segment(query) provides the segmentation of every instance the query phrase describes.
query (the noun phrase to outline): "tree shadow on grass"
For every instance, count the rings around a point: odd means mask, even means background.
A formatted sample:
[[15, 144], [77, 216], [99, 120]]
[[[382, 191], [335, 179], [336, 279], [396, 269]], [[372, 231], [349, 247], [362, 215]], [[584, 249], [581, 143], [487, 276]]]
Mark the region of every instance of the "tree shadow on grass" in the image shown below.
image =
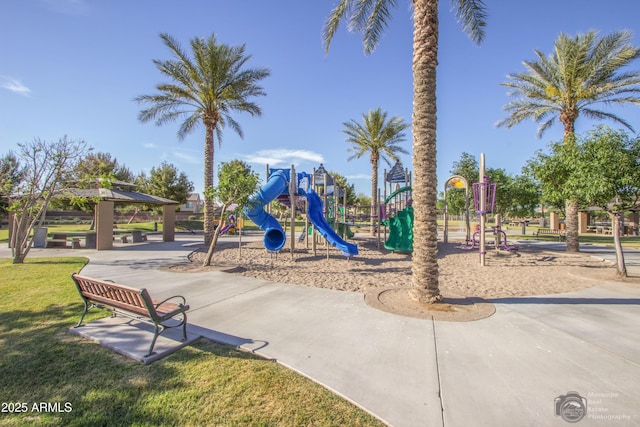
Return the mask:
[[[95, 343], [69, 333], [68, 329], [76, 324], [81, 312], [81, 304], [50, 305], [40, 311], [16, 310], [0, 313], [0, 340], [2, 350], [0, 354], [0, 397], [3, 402], [25, 402], [29, 405], [26, 413], [6, 415], [5, 420], [20, 425], [116, 426], [137, 424], [144, 425], [182, 425], [185, 421], [184, 410], [175, 410], [192, 406], [185, 394], [194, 393], [193, 372], [200, 378], [204, 375], [218, 375], [210, 371], [202, 372], [201, 365], [216, 367], [222, 359], [265, 360], [257, 356], [225, 345], [203, 340], [151, 365], [140, 364], [117, 354]], [[47, 403], [49, 410], [35, 412], [32, 404]], [[198, 409], [186, 416], [198, 417]]]

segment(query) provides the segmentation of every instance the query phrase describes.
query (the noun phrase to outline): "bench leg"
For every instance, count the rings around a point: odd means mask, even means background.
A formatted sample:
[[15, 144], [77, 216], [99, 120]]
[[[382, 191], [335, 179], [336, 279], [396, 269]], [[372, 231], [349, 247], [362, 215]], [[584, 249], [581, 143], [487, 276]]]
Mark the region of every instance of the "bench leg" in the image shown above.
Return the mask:
[[183, 316], [183, 337], [182, 341], [186, 341], [187, 337], [187, 330], [186, 332], [187, 326], [187, 316], [185, 311], [183, 314], [184, 318]]
[[82, 324], [84, 318], [88, 311], [90, 307], [88, 302], [86, 301], [84, 301], [84, 309], [80, 319], [76, 327], [80, 327]]
[[164, 327], [161, 325], [154, 323], [154, 327], [155, 329], [153, 338], [150, 345], [148, 354], [145, 355], [145, 357], [151, 356], [153, 353], [153, 349], [155, 345], [157, 339], [160, 334], [164, 331]]

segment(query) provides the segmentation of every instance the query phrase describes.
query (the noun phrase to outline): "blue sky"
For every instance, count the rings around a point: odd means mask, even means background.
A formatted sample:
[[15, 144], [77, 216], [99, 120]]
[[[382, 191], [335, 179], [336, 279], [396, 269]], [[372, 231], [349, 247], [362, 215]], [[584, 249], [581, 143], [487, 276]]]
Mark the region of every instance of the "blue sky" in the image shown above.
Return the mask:
[[[361, 37], [342, 28], [333, 41], [329, 54], [325, 56], [321, 36], [322, 25], [336, 1], [261, 0], [108, 0], [3, 0], [0, 6], [0, 155], [16, 148], [16, 144], [36, 137], [54, 141], [64, 135], [85, 140], [98, 151], [110, 153], [136, 174], [167, 161], [188, 175], [198, 191], [202, 191], [204, 129], [200, 127], [181, 142], [176, 137], [178, 123], [156, 126], [136, 119], [141, 106], [132, 100], [138, 95], [154, 93], [155, 84], [165, 81], [151, 61], [170, 57], [158, 34], [171, 33], [186, 49], [191, 38], [215, 34], [220, 42], [232, 45], [246, 44], [251, 66], [271, 68], [271, 76], [262, 82], [267, 96], [256, 99], [263, 109], [262, 117], [236, 116], [246, 136], [241, 140], [229, 127], [225, 130], [221, 147], [216, 146], [215, 163], [241, 158], [262, 174], [267, 164], [310, 172], [320, 164], [349, 178], [359, 192], [370, 193], [370, 166], [367, 158], [349, 160], [342, 123], [378, 107], [410, 123], [412, 107], [412, 24], [408, 1], [401, 1], [387, 32], [373, 55], [364, 56]], [[503, 106], [508, 102], [507, 91], [501, 84], [509, 73], [524, 71], [522, 60], [534, 59], [534, 48], [549, 54], [560, 31], [573, 35], [593, 29], [606, 33], [624, 28], [636, 32], [634, 44], [640, 44], [637, 25], [640, 8], [638, 0], [542, 0], [534, 1], [487, 0], [489, 15], [485, 42], [480, 46], [473, 45], [456, 21], [448, 0], [441, 0], [438, 81], [438, 164], [439, 190], [462, 152], [486, 155], [487, 167], [502, 168], [515, 175], [536, 150], [562, 138], [561, 125], [552, 126], [540, 140], [536, 136], [537, 125], [530, 121], [512, 129], [496, 128], [495, 123], [504, 117]], [[616, 111], [640, 131], [640, 109], [632, 106]], [[585, 132], [595, 124], [579, 118], [576, 131]], [[412, 169], [410, 155], [401, 157], [406, 168]], [[411, 133], [407, 133], [406, 149], [411, 152]]]

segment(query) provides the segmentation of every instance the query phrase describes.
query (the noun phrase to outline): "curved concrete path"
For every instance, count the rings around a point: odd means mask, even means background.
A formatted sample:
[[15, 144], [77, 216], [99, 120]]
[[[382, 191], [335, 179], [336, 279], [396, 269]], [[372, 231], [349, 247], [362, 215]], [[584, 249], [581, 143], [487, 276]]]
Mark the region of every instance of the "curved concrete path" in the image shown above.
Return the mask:
[[[640, 425], [640, 286], [610, 283], [568, 294], [530, 297], [495, 299], [496, 312], [491, 318], [467, 323], [440, 322], [401, 317], [373, 309], [365, 304], [361, 294], [273, 283], [220, 272], [194, 273], [174, 273], [157, 270], [163, 265], [186, 261], [186, 255], [198, 245], [197, 236], [177, 235], [177, 242], [167, 243], [152, 240], [142, 244], [118, 245], [113, 251], [59, 250], [35, 250], [30, 256], [81, 255], [91, 258], [82, 274], [146, 288], [157, 298], [178, 294], [184, 295], [191, 307], [189, 318], [193, 331], [210, 339], [243, 348], [279, 362], [311, 378], [353, 402], [387, 423], [396, 427], [443, 426], [566, 425], [566, 421], [556, 414], [556, 402], [561, 409], [567, 392], [574, 391], [586, 400], [587, 414], [578, 425]], [[640, 253], [627, 256], [630, 264], [639, 265]], [[593, 249], [594, 256], [608, 256]]]

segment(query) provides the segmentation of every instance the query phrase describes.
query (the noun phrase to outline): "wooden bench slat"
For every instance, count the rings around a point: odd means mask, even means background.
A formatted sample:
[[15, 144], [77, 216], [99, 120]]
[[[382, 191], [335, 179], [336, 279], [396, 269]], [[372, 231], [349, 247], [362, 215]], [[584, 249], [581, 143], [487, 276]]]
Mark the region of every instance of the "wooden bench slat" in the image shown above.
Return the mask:
[[563, 230], [556, 230], [545, 228], [540, 228], [533, 232], [534, 237], [538, 237], [542, 235], [557, 235], [559, 240], [563, 240], [566, 236], [566, 232]]

